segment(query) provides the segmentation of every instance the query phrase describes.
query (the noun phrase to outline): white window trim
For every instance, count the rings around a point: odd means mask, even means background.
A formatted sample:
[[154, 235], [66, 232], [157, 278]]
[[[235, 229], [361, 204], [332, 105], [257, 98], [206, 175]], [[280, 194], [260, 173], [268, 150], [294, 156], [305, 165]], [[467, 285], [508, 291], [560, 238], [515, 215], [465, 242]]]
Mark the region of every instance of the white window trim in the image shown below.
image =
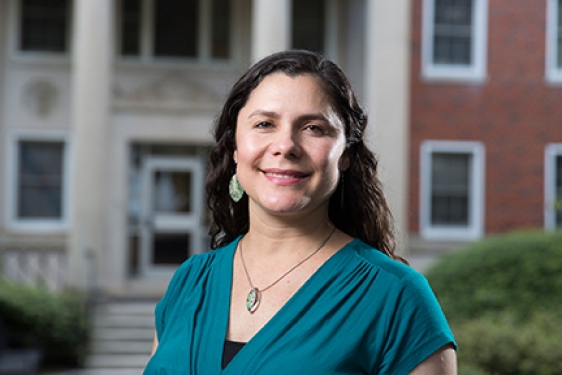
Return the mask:
[[23, 51], [19, 49], [21, 13], [21, 0], [10, 0], [8, 4], [9, 26], [9, 37], [8, 41], [9, 45], [10, 57], [14, 60], [18, 61], [35, 63], [39, 60], [43, 62], [64, 63], [70, 62], [72, 51], [72, 36], [74, 28], [73, 23], [74, 16], [73, 11], [74, 1], [70, 1], [69, 6], [67, 10], [68, 14], [67, 37], [67, 50], [63, 52], [35, 51]]
[[433, 64], [432, 61], [434, 23], [433, 18], [435, 6], [435, 0], [423, 0], [422, 19], [422, 29], [421, 70], [422, 78], [430, 81], [432, 80], [482, 82], [486, 79], [487, 59], [487, 40], [488, 8], [488, 0], [474, 0], [473, 15], [474, 24], [472, 30], [472, 51], [473, 61], [471, 65], [467, 66], [463, 66], [440, 64]]
[[[67, 231], [69, 227], [70, 197], [71, 192], [70, 175], [71, 168], [70, 161], [70, 137], [66, 131], [18, 131], [8, 135], [7, 140], [7, 146], [6, 169], [7, 173], [6, 184], [6, 206], [5, 217], [7, 229], [16, 232], [53, 233], [63, 233]], [[17, 219], [18, 175], [19, 156], [18, 149], [18, 143], [22, 141], [55, 141], [64, 143], [63, 168], [64, 172], [63, 181], [62, 212], [60, 219]]]
[[120, 64], [131, 64], [135, 65], [139, 64], [164, 66], [168, 65], [170, 66], [190, 64], [194, 65], [215, 66], [232, 66], [237, 59], [236, 44], [234, 39], [236, 35], [235, 26], [236, 19], [235, 15], [237, 11], [238, 1], [232, 1], [231, 5], [230, 24], [230, 57], [226, 59], [218, 59], [212, 57], [212, 34], [211, 30], [212, 14], [212, 6], [211, 1], [199, 0], [199, 12], [198, 49], [196, 57], [160, 57], [154, 55], [154, 2], [158, 0], [141, 0], [140, 52], [138, 56], [125, 56], [121, 55], [121, 19], [122, 0], [118, 0], [116, 3], [115, 51], [117, 60]]
[[[485, 149], [483, 144], [479, 142], [451, 141], [430, 141], [422, 142], [420, 158], [420, 233], [423, 238], [435, 240], [476, 240], [482, 238], [484, 231], [484, 207], [485, 167]], [[431, 225], [430, 215], [432, 156], [434, 152], [440, 152], [472, 154], [471, 183], [472, 200], [469, 209], [469, 215], [470, 221], [468, 226], [460, 226], [456, 227]]]
[[546, 80], [551, 83], [562, 83], [562, 68], [557, 67], [557, 48], [558, 5], [558, 0], [547, 0], [546, 15], [546, 58], [545, 60]]
[[562, 156], [562, 143], [554, 143], [552, 144], [548, 144], [545, 150], [545, 182], [544, 221], [545, 229], [550, 230], [556, 229], [556, 221], [554, 205], [556, 197], [555, 184], [556, 165], [555, 160], [557, 156]]

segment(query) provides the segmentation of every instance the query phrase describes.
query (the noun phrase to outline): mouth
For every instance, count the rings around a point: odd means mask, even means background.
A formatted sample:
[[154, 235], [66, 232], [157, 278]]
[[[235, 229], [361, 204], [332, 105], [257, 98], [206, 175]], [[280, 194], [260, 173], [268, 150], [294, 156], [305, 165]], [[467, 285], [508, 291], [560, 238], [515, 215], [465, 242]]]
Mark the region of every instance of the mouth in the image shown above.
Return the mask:
[[274, 170], [268, 169], [270, 170], [262, 170], [262, 172], [265, 176], [275, 178], [284, 178], [289, 179], [300, 178], [304, 178], [308, 176], [308, 174], [303, 172], [291, 170]]
[[302, 181], [307, 178], [310, 174], [305, 173], [300, 171], [290, 170], [269, 169], [267, 170], [262, 170], [262, 172], [267, 179], [272, 182], [279, 185], [289, 185], [289, 186], [300, 183]]

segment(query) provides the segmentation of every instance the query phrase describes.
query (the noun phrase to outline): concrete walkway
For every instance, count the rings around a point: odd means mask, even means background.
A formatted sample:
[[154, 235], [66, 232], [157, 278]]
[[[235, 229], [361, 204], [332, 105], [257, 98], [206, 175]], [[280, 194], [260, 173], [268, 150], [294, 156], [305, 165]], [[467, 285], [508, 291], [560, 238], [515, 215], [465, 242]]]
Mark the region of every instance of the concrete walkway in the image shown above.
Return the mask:
[[42, 372], [38, 375], [142, 375], [142, 370], [134, 369], [80, 369], [76, 370], [70, 370], [55, 372]]

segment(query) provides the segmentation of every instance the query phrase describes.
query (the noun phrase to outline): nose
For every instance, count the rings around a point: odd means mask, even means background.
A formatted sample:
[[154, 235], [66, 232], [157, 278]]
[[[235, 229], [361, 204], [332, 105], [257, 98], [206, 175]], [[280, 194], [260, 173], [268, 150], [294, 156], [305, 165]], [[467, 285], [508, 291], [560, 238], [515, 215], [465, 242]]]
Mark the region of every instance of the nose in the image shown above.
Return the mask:
[[301, 153], [300, 143], [297, 132], [291, 129], [284, 129], [279, 131], [278, 131], [271, 145], [271, 148], [274, 155], [296, 158], [300, 157]]

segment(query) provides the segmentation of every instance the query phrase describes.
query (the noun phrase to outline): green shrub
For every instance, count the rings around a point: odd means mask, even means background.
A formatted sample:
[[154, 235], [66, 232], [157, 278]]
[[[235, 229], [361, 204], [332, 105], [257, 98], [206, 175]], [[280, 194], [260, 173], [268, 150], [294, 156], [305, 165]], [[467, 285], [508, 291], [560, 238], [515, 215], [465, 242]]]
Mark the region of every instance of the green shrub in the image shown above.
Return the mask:
[[88, 323], [84, 300], [79, 296], [68, 293], [56, 294], [45, 289], [0, 281], [0, 316], [11, 338], [17, 339], [17, 345], [23, 347], [42, 347], [44, 355], [44, 365], [49, 366], [75, 367], [82, 365], [85, 355], [88, 336]]
[[521, 319], [528, 318], [537, 311], [562, 311], [562, 236], [562, 231], [545, 234], [545, 232], [525, 232], [493, 237], [474, 244], [461, 251], [442, 258], [428, 271], [426, 275], [450, 322], [459, 322], [472, 318], [478, 318], [485, 314], [494, 314], [506, 310], [512, 311]]
[[514, 316], [510, 313], [504, 312], [495, 317], [488, 316], [477, 319], [473, 319], [453, 326], [459, 346], [458, 360], [459, 364], [459, 375], [562, 375], [562, 347], [559, 342], [562, 335], [562, 319], [552, 314], [540, 313], [535, 314], [530, 320], [524, 322]]
[[458, 344], [459, 375], [562, 375], [562, 294], [562, 231], [550, 233], [538, 232], [522, 232], [489, 238], [474, 244], [461, 251], [444, 257], [429, 270], [426, 275], [450, 322]]

